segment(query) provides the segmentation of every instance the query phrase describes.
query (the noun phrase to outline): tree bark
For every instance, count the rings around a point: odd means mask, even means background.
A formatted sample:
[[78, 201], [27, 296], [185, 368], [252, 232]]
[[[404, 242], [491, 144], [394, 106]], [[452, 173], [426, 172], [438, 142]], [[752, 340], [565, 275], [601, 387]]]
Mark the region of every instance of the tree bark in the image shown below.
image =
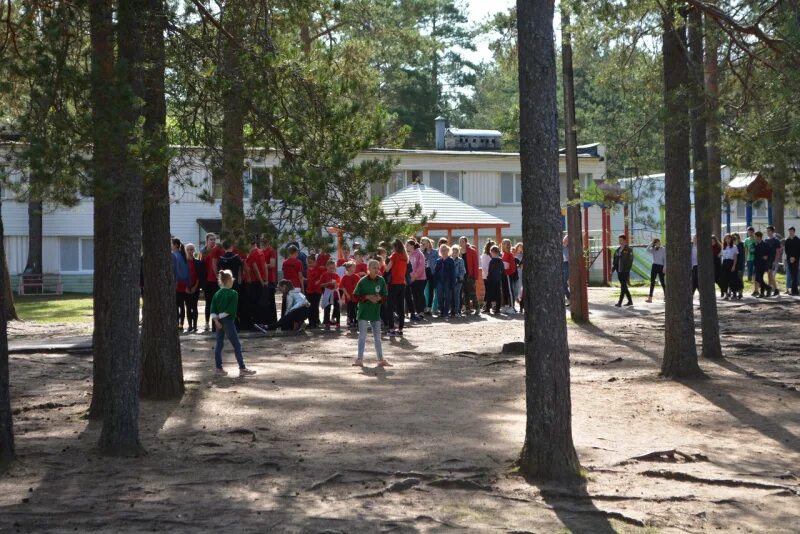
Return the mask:
[[571, 35], [569, 31], [570, 19], [568, 8], [565, 4], [561, 4], [562, 49], [563, 89], [564, 97], [567, 182], [566, 187], [568, 201], [567, 216], [569, 260], [570, 314], [574, 322], [588, 322], [589, 318], [586, 271], [586, 262], [581, 238], [582, 228], [580, 197], [575, 187], [579, 174], [577, 152], [577, 129], [575, 115], [574, 81], [572, 56]]
[[[142, 206], [143, 202], [142, 167], [139, 158], [130, 152], [130, 148], [141, 144], [136, 132], [142, 115], [141, 102], [144, 96], [142, 75], [144, 62], [143, 49], [143, 19], [147, 19], [147, 10], [134, 0], [119, 0], [116, 14], [118, 52], [112, 109], [101, 111], [103, 118], [112, 118], [113, 122], [103, 124], [101, 129], [111, 129], [112, 135], [99, 143], [109, 145], [107, 152], [113, 156], [115, 174], [98, 177], [106, 186], [102, 192], [103, 205], [114, 206], [103, 223], [108, 229], [101, 234], [96, 233], [96, 248], [103, 251], [102, 260], [95, 272], [95, 279], [101, 278], [105, 294], [94, 314], [109, 318], [98, 323], [103, 332], [99, 335], [104, 341], [113, 340], [113, 347], [104, 344], [100, 349], [110, 352], [100, 355], [107, 364], [107, 377], [99, 449], [105, 454], [116, 456], [133, 456], [142, 453], [138, 428], [141, 349], [139, 334], [140, 263], [139, 259], [142, 243]], [[108, 1], [92, 0], [89, 7], [98, 10], [90, 16], [100, 18], [104, 28], [111, 20], [112, 9]], [[109, 105], [108, 101], [102, 100], [94, 105]], [[126, 243], [121, 251], [118, 243]]]
[[[15, 449], [13, 429], [13, 422], [10, 395], [9, 362], [7, 327], [7, 317], [6, 313], [0, 313], [0, 471], [15, 459]], [[1, 251], [3, 256], [0, 263], [0, 267], [3, 271], [0, 281], [0, 312], [6, 308], [7, 268], [3, 251]], [[2, 246], [4, 235], [1, 205], [0, 203], [0, 249]]]
[[107, 404], [108, 380], [108, 360], [115, 347], [111, 336], [112, 320], [110, 313], [100, 313], [100, 310], [110, 310], [114, 307], [108, 268], [113, 254], [110, 218], [114, 212], [114, 204], [110, 194], [115, 168], [115, 157], [113, 153], [113, 137], [119, 135], [113, 117], [114, 63], [113, 9], [111, 0], [89, 0], [91, 52], [92, 56], [91, 73], [91, 94], [93, 150], [92, 154], [94, 210], [94, 258], [95, 270], [93, 294], [94, 319], [93, 342], [93, 384], [92, 399], [88, 415], [91, 420], [102, 420]]
[[[245, 99], [242, 66], [239, 56], [241, 52], [231, 40], [223, 37], [221, 55], [221, 71], [224, 81], [222, 100], [223, 104], [222, 141], [223, 190], [221, 211], [223, 236], [230, 239], [244, 237], [245, 219], [243, 198], [244, 192], [243, 176], [245, 151], [244, 146]], [[227, 2], [224, 11], [224, 25], [232, 38], [240, 40], [245, 22], [245, 14], [243, 2]]]
[[539, 244], [535, 249], [529, 247], [524, 251], [525, 317], [526, 386], [526, 437], [518, 462], [522, 474], [542, 480], [566, 480], [578, 478], [580, 467], [572, 439], [569, 358], [565, 313], [563, 306], [561, 271], [552, 267], [561, 263], [561, 234], [556, 106], [556, 70], [553, 27], [554, 3], [547, 0], [517, 0], [518, 22], [522, 196], [522, 229], [524, 242]]
[[719, 38], [718, 31], [713, 23], [704, 27], [706, 39], [705, 73], [704, 71], [707, 103], [707, 124], [706, 128], [707, 136], [708, 183], [709, 193], [707, 208], [711, 213], [711, 233], [716, 234], [721, 232], [722, 224], [721, 155], [719, 145], [720, 140], [719, 97]]
[[[43, 201], [32, 199], [28, 203], [28, 225], [29, 229], [28, 238], [28, 255], [26, 265], [24, 272], [28, 274], [41, 274], [43, 253], [42, 249], [43, 233]], [[31, 175], [32, 180], [36, 179]]]
[[176, 303], [175, 284], [170, 247], [169, 153], [166, 135], [165, 64], [164, 34], [166, 18], [166, 7], [163, 0], [147, 0], [148, 8], [144, 39], [146, 50], [144, 125], [146, 164], [144, 182], [144, 204], [142, 216], [143, 260], [143, 304], [141, 397], [157, 399], [181, 398], [184, 392], [180, 339], [176, 326]]
[[682, 21], [676, 22], [674, 14], [667, 3], [668, 12], [663, 13], [663, 46], [665, 125], [665, 183], [666, 233], [669, 250], [669, 264], [670, 281], [666, 289], [664, 358], [661, 371], [664, 376], [673, 377], [691, 376], [699, 373], [695, 340], [691, 280], [691, 252], [689, 178], [690, 170], [689, 115], [686, 100], [688, 80], [688, 64], [686, 54], [686, 28]]
[[787, 166], [785, 162], [777, 162], [772, 172], [771, 186], [773, 194], [771, 203], [772, 213], [772, 224], [775, 228], [775, 231], [785, 238], [785, 211], [786, 185], [788, 170]]
[[[695, 218], [697, 241], [698, 273], [702, 334], [702, 355], [707, 358], [722, 358], [717, 307], [713, 252], [710, 244], [713, 231], [714, 205], [714, 196], [719, 194], [719, 177], [712, 177], [709, 167], [708, 154], [711, 150], [706, 148], [706, 132], [708, 112], [705, 90], [703, 56], [703, 20], [701, 12], [693, 8], [689, 14], [690, 83], [692, 147], [694, 174]], [[717, 175], [719, 169], [717, 160]]]

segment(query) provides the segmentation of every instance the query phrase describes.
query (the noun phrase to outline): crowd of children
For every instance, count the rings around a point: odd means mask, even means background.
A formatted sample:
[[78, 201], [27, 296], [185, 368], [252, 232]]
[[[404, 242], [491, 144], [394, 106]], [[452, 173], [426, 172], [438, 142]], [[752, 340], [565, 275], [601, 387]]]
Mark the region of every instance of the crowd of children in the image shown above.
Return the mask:
[[[357, 330], [359, 336], [357, 365], [361, 365], [368, 331], [373, 331], [380, 366], [390, 365], [382, 356], [380, 338], [383, 331], [390, 337], [403, 337], [406, 324], [428, 320], [434, 316], [445, 319], [483, 313], [515, 314], [521, 302], [522, 243], [515, 246], [507, 239], [498, 244], [488, 240], [481, 255], [465, 236], [451, 244], [443, 237], [436, 242], [427, 237], [382, 243], [373, 253], [364, 252], [356, 242], [351, 253], [335, 259], [323, 248], [304, 254], [296, 241], [286, 247], [287, 256], [281, 267], [282, 275], [278, 280], [277, 251], [271, 247], [268, 238], [252, 239], [247, 254], [228, 240], [219, 243], [216, 235], [210, 232], [201, 251], [174, 238], [172, 245], [179, 329], [191, 333], [198, 330], [198, 305], [200, 289], [205, 295], [205, 330], [217, 333], [215, 355], [217, 372], [223, 374], [220, 355], [225, 336], [232, 342], [242, 376], [250, 374], [241, 357], [238, 329], [254, 329], [268, 334], [277, 330], [297, 330], [304, 327]], [[481, 308], [477, 293], [479, 279], [483, 281], [486, 297]], [[278, 291], [282, 297], [280, 318], [275, 304]]]

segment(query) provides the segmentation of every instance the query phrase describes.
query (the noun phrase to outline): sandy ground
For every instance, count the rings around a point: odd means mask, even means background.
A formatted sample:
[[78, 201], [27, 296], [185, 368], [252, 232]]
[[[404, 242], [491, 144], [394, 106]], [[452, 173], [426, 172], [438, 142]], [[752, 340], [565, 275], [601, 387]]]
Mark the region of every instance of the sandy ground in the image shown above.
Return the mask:
[[[572, 367], [573, 432], [588, 484], [581, 488], [530, 485], [514, 473], [512, 465], [524, 439], [524, 360], [498, 351], [504, 342], [522, 340], [522, 320], [486, 317], [411, 327], [402, 341], [383, 341], [394, 368], [376, 370], [370, 349], [365, 370], [350, 367], [355, 348], [354, 336], [312, 332], [296, 337], [244, 337], [245, 359], [259, 374], [247, 379], [212, 377], [212, 338], [199, 334], [182, 338], [188, 394], [178, 402], [142, 402], [141, 433], [148, 455], [137, 459], [104, 459], [94, 450], [100, 428], [83, 420], [91, 396], [91, 359], [90, 355], [32, 354], [11, 356], [11, 376], [19, 461], [0, 478], [0, 532], [216, 530], [239, 532], [436, 532], [462, 530], [497, 532], [800, 532], [800, 342], [796, 327], [800, 303], [787, 298], [766, 303], [749, 300], [721, 305], [724, 362], [700, 361], [708, 379], [678, 382], [657, 378], [663, 344], [663, 305], [656, 303], [618, 311], [608, 290], [592, 290], [593, 322], [588, 327], [569, 326]], [[234, 369], [232, 352], [226, 351], [227, 368]]]

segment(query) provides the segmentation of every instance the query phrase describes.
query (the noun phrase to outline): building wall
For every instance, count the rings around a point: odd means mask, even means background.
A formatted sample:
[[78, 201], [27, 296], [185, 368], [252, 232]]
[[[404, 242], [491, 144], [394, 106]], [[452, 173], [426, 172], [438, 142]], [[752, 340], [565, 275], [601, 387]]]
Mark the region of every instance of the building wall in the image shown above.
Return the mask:
[[[419, 171], [425, 184], [430, 185], [430, 171], [457, 171], [461, 177], [459, 198], [509, 222], [512, 226], [504, 231], [504, 237], [521, 240], [521, 203], [501, 204], [500, 199], [502, 173], [520, 174], [519, 155], [509, 154], [470, 153], [385, 151], [376, 150], [360, 154], [354, 162], [379, 158], [399, 160], [396, 166], [397, 171]], [[202, 244], [204, 236], [197, 219], [220, 219], [220, 199], [210, 203], [203, 200], [204, 192], [213, 192], [211, 173], [200, 160], [189, 156], [173, 162], [173, 176], [170, 183], [171, 209], [170, 218], [171, 232], [185, 243]], [[92, 238], [94, 234], [92, 198], [83, 199], [76, 207], [46, 207], [43, 224], [44, 237], [43, 248], [44, 272], [62, 274], [65, 291], [91, 292], [92, 272], [65, 272], [61, 265], [61, 240], [68, 238]], [[3, 192], [2, 214], [5, 227], [5, 243], [11, 275], [23, 272], [27, 257], [28, 214], [26, 202], [16, 202], [6, 188]], [[580, 174], [591, 173], [596, 180], [605, 177], [605, 161], [598, 158], [579, 158]], [[280, 162], [275, 154], [267, 152], [248, 160], [246, 164], [255, 167], [274, 167]], [[561, 157], [561, 190], [562, 204], [566, 205], [564, 180], [565, 162]], [[593, 208], [592, 225], [600, 222], [599, 209]], [[480, 231], [481, 238], [495, 237], [495, 230]], [[250, 202], [245, 199], [245, 211], [250, 211]], [[412, 172], [407, 172], [407, 182]], [[472, 239], [472, 232], [465, 232]]]

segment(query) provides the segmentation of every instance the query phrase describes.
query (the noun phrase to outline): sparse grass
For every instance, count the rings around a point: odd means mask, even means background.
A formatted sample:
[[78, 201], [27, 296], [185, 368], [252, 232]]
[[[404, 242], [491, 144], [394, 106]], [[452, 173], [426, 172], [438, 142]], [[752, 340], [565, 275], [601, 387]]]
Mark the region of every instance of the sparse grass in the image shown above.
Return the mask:
[[59, 296], [48, 295], [44, 296], [15, 296], [15, 303], [17, 312], [21, 320], [43, 323], [90, 323], [93, 319], [93, 301], [91, 295], [77, 294], [66, 294]]

